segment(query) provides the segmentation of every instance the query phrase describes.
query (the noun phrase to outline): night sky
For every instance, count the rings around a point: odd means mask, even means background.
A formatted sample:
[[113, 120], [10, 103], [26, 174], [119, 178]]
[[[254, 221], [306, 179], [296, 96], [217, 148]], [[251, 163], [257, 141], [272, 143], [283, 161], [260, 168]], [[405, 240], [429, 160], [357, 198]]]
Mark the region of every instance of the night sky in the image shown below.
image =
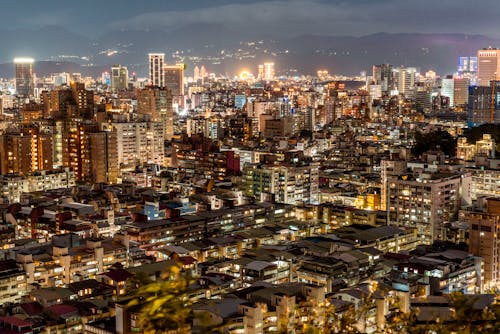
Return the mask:
[[29, 0], [17, 1], [9, 0], [2, 2], [0, 13], [0, 29], [36, 29], [49, 25], [65, 26], [69, 30], [91, 37], [113, 30], [130, 30], [163, 29], [169, 31], [194, 23], [207, 23], [222, 24], [235, 31], [250, 31], [261, 34], [272, 32], [274, 36], [291, 36], [308, 34], [331, 35], [353, 35], [357, 36], [380, 32], [400, 33], [405, 32], [483, 34], [492, 37], [500, 37], [500, 0], [373, 0], [300, 0], [254, 1], [232, 0], [54, 0], [39, 1]]

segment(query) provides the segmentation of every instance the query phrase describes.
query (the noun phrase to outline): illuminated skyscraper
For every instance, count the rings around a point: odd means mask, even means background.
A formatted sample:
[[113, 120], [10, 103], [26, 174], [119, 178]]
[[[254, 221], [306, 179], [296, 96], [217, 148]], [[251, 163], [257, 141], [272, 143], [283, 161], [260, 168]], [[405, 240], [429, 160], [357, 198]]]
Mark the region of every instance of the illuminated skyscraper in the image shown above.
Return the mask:
[[168, 88], [150, 87], [138, 91], [137, 100], [137, 113], [143, 115], [149, 115], [151, 121], [156, 122], [160, 122], [163, 124], [164, 138], [168, 140], [172, 139], [174, 133], [173, 128], [173, 111], [172, 94]]
[[16, 91], [18, 95], [23, 96], [29, 96], [33, 95], [34, 91], [34, 84], [33, 67], [34, 59], [30, 58], [15, 58], [14, 61], [15, 66], [16, 86]]
[[201, 79], [204, 79], [208, 74], [206, 68], [202, 65], [200, 69], [200, 75]]
[[163, 73], [164, 61], [165, 53], [149, 53], [149, 73], [150, 81], [151, 85], [160, 87], [164, 87], [164, 77]]
[[496, 286], [500, 280], [500, 262], [498, 259], [498, 253], [500, 250], [500, 240], [499, 236], [500, 228], [500, 200], [497, 198], [486, 198], [486, 210], [482, 211], [479, 210], [471, 212], [470, 211], [464, 212], [465, 219], [469, 224], [469, 252], [483, 259], [483, 269], [484, 273], [483, 277], [486, 285], [492, 284], [492, 286]]
[[495, 48], [490, 48], [486, 49], [478, 50], [478, 61], [477, 84], [480, 86], [488, 86], [491, 80], [500, 80], [500, 50]]
[[266, 80], [273, 80], [275, 76], [274, 65], [274, 63], [270, 62], [266, 63], [264, 63], [264, 74], [263, 79]]
[[453, 96], [454, 100], [454, 106], [459, 106], [466, 105], [468, 101], [468, 89], [470, 81], [469, 78], [461, 77], [455, 77], [454, 80], [454, 92]]
[[458, 72], [461, 73], [466, 73], [477, 72], [478, 62], [478, 58], [476, 57], [469, 57], [465, 56], [467, 57], [459, 57]]
[[263, 80], [264, 76], [264, 66], [265, 65], [262, 64], [258, 65], [258, 78], [259, 80]]
[[468, 124], [470, 127], [488, 123], [493, 123], [497, 124], [500, 123], [500, 81], [491, 81], [489, 86], [473, 86], [469, 87], [468, 106]]
[[380, 85], [383, 92], [386, 92], [392, 89], [394, 84], [392, 69], [392, 65], [388, 64], [383, 64], [379, 65], [374, 65], [373, 68], [373, 81], [374, 81], [376, 85]]
[[184, 64], [168, 65], [165, 64], [163, 67], [163, 71], [164, 79], [163, 81], [165, 86], [171, 90], [172, 96], [180, 96], [184, 95]]
[[413, 91], [416, 79], [417, 69], [412, 67], [401, 67], [399, 68], [393, 69], [394, 76], [396, 83], [396, 87], [401, 94], [408, 95]]
[[200, 69], [197, 65], [194, 69], [194, 77], [193, 75], [194, 81], [196, 81], [200, 79]]
[[128, 86], [128, 71], [127, 67], [119, 65], [116, 65], [111, 67], [111, 90], [114, 92], [123, 90], [127, 90]]
[[274, 67], [274, 63], [270, 62], [269, 62], [262, 64], [258, 65], [258, 79], [260, 80], [264, 80], [269, 81], [274, 79], [275, 75]]
[[454, 107], [454, 80], [452, 76], [451, 75], [444, 78], [442, 80], [441, 91], [441, 95], [444, 96], [448, 97], [450, 102], [450, 107]]

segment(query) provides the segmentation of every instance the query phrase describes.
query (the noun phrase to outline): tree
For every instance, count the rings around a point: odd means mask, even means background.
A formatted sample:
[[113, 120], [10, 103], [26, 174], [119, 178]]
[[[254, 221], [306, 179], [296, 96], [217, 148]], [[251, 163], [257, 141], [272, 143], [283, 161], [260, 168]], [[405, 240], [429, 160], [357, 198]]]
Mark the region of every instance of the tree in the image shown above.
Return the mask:
[[190, 328], [189, 324], [191, 312], [191, 303], [188, 297], [188, 288], [192, 281], [189, 277], [181, 273], [180, 267], [175, 266], [170, 268], [168, 272], [162, 274], [161, 278], [156, 281], [140, 286], [135, 293], [133, 299], [129, 302], [127, 306], [130, 312], [138, 314], [139, 325], [148, 333], [190, 333]]
[[[449, 306], [452, 311], [450, 319], [438, 319], [428, 322], [422, 322], [419, 318], [420, 309], [414, 309], [407, 313], [394, 310], [387, 320], [383, 328], [379, 328], [375, 333], [412, 334], [448, 334], [452, 333], [469, 334], [500, 334], [500, 305], [495, 303], [483, 309], [479, 309], [474, 305], [479, 299], [460, 293], [453, 293], [449, 295], [450, 300]], [[364, 332], [358, 326], [360, 320], [366, 320], [370, 309], [374, 307], [373, 302], [373, 294], [365, 297], [358, 310], [351, 306], [341, 313], [337, 313], [329, 301], [320, 306], [325, 311], [313, 310], [313, 318], [319, 314], [325, 314], [320, 325], [315, 325], [314, 322], [299, 323], [296, 329], [295, 334], [359, 334]]]
[[422, 133], [418, 131], [415, 134], [415, 139], [416, 143], [412, 149], [412, 153], [416, 156], [420, 156], [424, 153], [428, 151], [434, 150], [441, 151], [450, 156], [455, 156], [456, 152], [456, 142], [455, 138], [446, 131], [440, 130], [427, 133]]

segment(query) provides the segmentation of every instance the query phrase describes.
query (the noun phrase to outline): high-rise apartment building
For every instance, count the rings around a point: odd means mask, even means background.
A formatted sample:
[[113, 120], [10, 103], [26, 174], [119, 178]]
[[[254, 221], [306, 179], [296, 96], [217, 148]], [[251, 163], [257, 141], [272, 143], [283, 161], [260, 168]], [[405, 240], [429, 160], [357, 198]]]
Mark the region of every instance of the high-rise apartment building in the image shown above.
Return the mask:
[[419, 82], [414, 85], [413, 93], [415, 100], [416, 105], [418, 110], [420, 109], [424, 111], [429, 111], [431, 107], [431, 99], [432, 89], [430, 86], [423, 82]]
[[94, 114], [94, 91], [86, 89], [84, 83], [72, 82], [70, 86], [76, 109], [78, 116], [88, 120], [93, 118]]
[[163, 72], [165, 53], [149, 53], [149, 74], [150, 84], [154, 86], [163, 87], [165, 86], [164, 81], [164, 77]]
[[388, 188], [388, 182], [389, 178], [397, 177], [403, 173], [406, 169], [407, 165], [406, 161], [394, 160], [382, 160], [381, 163], [381, 210], [387, 210]]
[[264, 80], [269, 81], [274, 80], [275, 76], [274, 62], [266, 62], [266, 63], [258, 65], [258, 79], [260, 80]]
[[473, 86], [469, 87], [468, 106], [468, 126], [476, 126], [487, 123], [500, 123], [500, 81], [492, 81], [489, 86]]
[[477, 72], [478, 65], [478, 58], [474, 56], [468, 56], [464, 57], [459, 57], [458, 70], [459, 74], [468, 73], [473, 73]]
[[184, 64], [177, 64], [173, 65], [164, 65], [163, 68], [164, 81], [164, 85], [171, 90], [171, 94], [175, 97], [184, 95]]
[[116, 65], [111, 67], [111, 91], [114, 92], [126, 90], [128, 89], [128, 71], [127, 67], [119, 65]]
[[392, 65], [388, 64], [383, 64], [379, 65], [374, 65], [372, 70], [373, 80], [376, 85], [380, 85], [382, 92], [386, 92], [390, 91], [393, 87], [394, 83], [393, 76]]
[[264, 63], [264, 75], [263, 79], [266, 80], [272, 80], [275, 78], [275, 74], [274, 63], [272, 62], [266, 62], [268, 63]]
[[491, 80], [500, 80], [500, 50], [495, 48], [490, 48], [486, 49], [478, 50], [477, 57], [478, 64], [477, 79], [477, 84], [480, 86], [489, 86]]
[[78, 119], [68, 119], [63, 122], [62, 127], [62, 158], [63, 166], [72, 168], [75, 174], [75, 179], [80, 180], [89, 179], [90, 171], [88, 160], [89, 160], [89, 142], [88, 133], [97, 132], [98, 130], [97, 124], [89, 121], [84, 122]]
[[461, 201], [462, 179], [460, 175], [446, 175], [427, 173], [415, 173], [408, 172], [397, 175], [387, 177], [387, 183], [386, 187], [387, 195], [386, 202], [388, 214], [388, 224], [403, 227], [417, 228], [417, 233], [423, 243], [432, 243], [433, 240], [438, 240], [442, 238], [443, 228], [444, 224], [456, 219]]
[[[78, 119], [62, 120], [61, 129], [61, 146], [62, 166], [69, 167], [74, 171], [76, 180], [85, 180], [95, 183], [117, 183], [118, 174], [117, 137], [116, 132], [110, 132], [100, 131], [97, 123]], [[57, 143], [57, 134], [54, 139]]]
[[453, 107], [455, 102], [454, 97], [455, 90], [454, 89], [454, 82], [455, 84], [453, 77], [450, 75], [442, 79], [441, 90], [441, 96], [444, 96], [449, 98], [450, 103], [450, 107]]
[[137, 96], [137, 110], [138, 114], [149, 115], [151, 121], [156, 122], [162, 122], [164, 125], [164, 138], [168, 140], [172, 139], [174, 133], [173, 128], [173, 101], [171, 91], [167, 88], [153, 87], [149, 87], [138, 91]]
[[291, 165], [270, 165], [246, 164], [243, 171], [244, 189], [246, 194], [259, 200], [265, 200], [273, 196], [275, 202], [295, 205], [301, 203], [317, 203], [319, 196], [319, 163], [311, 163], [308, 165], [301, 166]]
[[116, 132], [117, 142], [116, 148], [117, 152], [117, 160], [121, 170], [134, 170], [137, 165], [148, 163], [163, 164], [165, 159], [164, 148], [164, 123], [160, 122], [124, 122], [122, 123], [111, 123], [112, 130]]
[[468, 88], [470, 83], [470, 79], [465, 77], [456, 77], [452, 80], [454, 80], [453, 87], [454, 90], [453, 95], [453, 106], [465, 106], [468, 102]]
[[482, 211], [478, 210], [460, 212], [464, 220], [469, 223], [469, 252], [482, 258], [483, 262], [483, 287], [488, 288], [496, 286], [500, 281], [500, 198], [486, 198], [486, 210]]
[[52, 133], [46, 131], [38, 126], [35, 125], [31, 126], [22, 127], [21, 132], [24, 136], [28, 136], [31, 140], [31, 171], [39, 171], [43, 170], [47, 171], [53, 169], [53, 138]]
[[27, 97], [28, 96], [32, 96], [34, 93], [34, 81], [33, 66], [34, 60], [31, 58], [14, 58], [15, 71], [15, 75], [16, 91], [18, 95]]
[[0, 136], [0, 173], [3, 174], [17, 173], [22, 174], [43, 170], [53, 170], [53, 144], [52, 135], [34, 124], [30, 126], [23, 126], [18, 130], [14, 132], [7, 132]]
[[410, 95], [413, 91], [414, 86], [416, 81], [417, 69], [412, 67], [402, 67], [393, 69], [394, 78], [395, 80], [395, 85], [399, 93], [406, 95]]
[[4, 134], [0, 136], [0, 170], [1, 174], [9, 174], [13, 173], [26, 174], [32, 171], [32, 142], [31, 138], [20, 133], [14, 133], [10, 134]]
[[88, 163], [89, 161], [90, 179], [95, 183], [116, 183], [118, 178], [119, 166], [118, 166], [117, 143], [117, 136], [116, 132], [106, 131], [100, 131], [88, 134], [89, 152], [89, 156]]

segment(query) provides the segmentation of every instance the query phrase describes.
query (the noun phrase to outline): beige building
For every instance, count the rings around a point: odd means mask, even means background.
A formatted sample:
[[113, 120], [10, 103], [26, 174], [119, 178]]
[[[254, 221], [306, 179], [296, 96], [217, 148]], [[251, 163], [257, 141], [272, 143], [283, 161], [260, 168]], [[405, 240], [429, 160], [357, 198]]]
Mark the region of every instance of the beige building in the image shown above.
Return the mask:
[[319, 163], [310, 163], [309, 165], [303, 166], [298, 166], [286, 164], [278, 165], [268, 165], [246, 164], [243, 171], [244, 185], [244, 190], [248, 196], [263, 200], [270, 196], [274, 196], [274, 200], [278, 203], [293, 204], [293, 205], [301, 203], [314, 204], [318, 202], [319, 190]]
[[402, 174], [398, 176], [389, 177], [387, 183], [387, 198], [388, 224], [397, 226], [415, 228], [417, 229], [417, 234], [422, 242], [429, 244], [434, 240], [442, 239], [443, 228], [444, 224], [454, 220], [458, 214], [461, 203], [461, 197], [462, 191], [468, 191], [464, 188], [468, 184], [462, 181], [463, 177], [459, 175], [442, 175], [437, 173], [429, 174], [420, 173], [415, 175], [411, 174]]
[[17, 265], [15, 261], [11, 260], [7, 260], [3, 261], [0, 261], [0, 305], [5, 305], [8, 303], [17, 303], [21, 302], [22, 297], [27, 293], [27, 282], [26, 273]]
[[468, 102], [468, 89], [470, 81], [468, 78], [458, 77], [456, 77], [452, 80], [454, 80], [454, 84], [453, 105], [455, 106], [459, 106], [466, 105]]
[[464, 212], [464, 218], [469, 224], [469, 252], [477, 256], [483, 257], [483, 287], [487, 288], [495, 286], [500, 282], [500, 240], [499, 236], [500, 232], [500, 198], [488, 198], [486, 201], [486, 207], [484, 211], [480, 211]]
[[173, 104], [172, 93], [169, 88], [161, 87], [150, 87], [137, 91], [137, 113], [143, 115], [149, 115], [149, 120], [155, 122], [162, 122], [164, 125], [164, 139], [171, 140], [174, 134], [173, 113]]
[[477, 55], [478, 60], [478, 64], [477, 81], [479, 86], [489, 86], [491, 80], [500, 80], [500, 50], [495, 48], [489, 48], [487, 49], [478, 50]]
[[160, 122], [125, 122], [123, 123], [111, 123], [110, 126], [116, 132], [117, 142], [116, 151], [117, 149], [118, 164], [122, 170], [134, 170], [137, 164], [152, 163], [163, 165], [165, 157], [164, 148], [164, 123]]
[[118, 162], [117, 145], [117, 137], [116, 132], [97, 132], [95, 133], [89, 133], [89, 148], [90, 174], [92, 182], [97, 183], [117, 183], [119, 168]]

